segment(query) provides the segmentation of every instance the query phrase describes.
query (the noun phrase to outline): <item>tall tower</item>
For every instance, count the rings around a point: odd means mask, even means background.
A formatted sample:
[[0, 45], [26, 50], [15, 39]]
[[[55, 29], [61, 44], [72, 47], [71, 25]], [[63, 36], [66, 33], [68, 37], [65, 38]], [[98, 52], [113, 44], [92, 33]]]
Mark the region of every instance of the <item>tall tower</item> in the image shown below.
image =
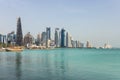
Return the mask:
[[33, 39], [34, 39], [32, 35], [31, 35], [29, 31], [24, 37], [24, 45], [27, 47], [33, 44]]
[[55, 31], [55, 43], [56, 47], [59, 47], [59, 28], [56, 28]]
[[67, 32], [66, 35], [66, 47], [72, 47], [72, 43], [71, 42], [72, 38], [70, 34]]
[[89, 41], [87, 41], [86, 46], [88, 48], [92, 48], [92, 47]]
[[46, 29], [46, 47], [48, 48], [50, 46], [51, 34], [51, 29], [52, 28], [48, 27]]
[[61, 32], [61, 47], [65, 47], [65, 29], [62, 29]]
[[40, 45], [41, 41], [41, 35], [39, 33], [37, 36], [36, 44], [39, 45]]
[[16, 43], [18, 46], [22, 46], [23, 36], [22, 31], [21, 18], [19, 17], [17, 21], [17, 28], [16, 39]]
[[47, 40], [51, 40], [51, 29], [52, 28], [48, 27], [46, 29]]
[[41, 37], [41, 44], [42, 46], [46, 46], [46, 32], [42, 32]]

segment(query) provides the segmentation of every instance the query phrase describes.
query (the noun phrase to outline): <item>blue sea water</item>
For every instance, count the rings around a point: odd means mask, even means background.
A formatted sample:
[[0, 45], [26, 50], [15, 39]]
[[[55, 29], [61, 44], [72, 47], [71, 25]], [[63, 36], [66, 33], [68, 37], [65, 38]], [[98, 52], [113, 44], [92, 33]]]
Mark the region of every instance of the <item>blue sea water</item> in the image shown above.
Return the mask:
[[57, 48], [59, 49], [47, 50], [24, 50], [24, 51], [20, 53], [10, 52], [0, 52], [0, 80], [120, 80], [120, 49], [80, 49], [62, 48]]

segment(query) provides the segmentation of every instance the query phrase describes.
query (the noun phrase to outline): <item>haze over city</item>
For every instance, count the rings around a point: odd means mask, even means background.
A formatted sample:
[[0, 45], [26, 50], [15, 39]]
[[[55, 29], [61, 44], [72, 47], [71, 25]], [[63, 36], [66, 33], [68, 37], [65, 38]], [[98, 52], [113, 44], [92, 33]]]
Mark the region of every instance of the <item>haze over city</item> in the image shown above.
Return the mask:
[[105, 43], [109, 43], [110, 44], [114, 47], [120, 47], [120, 42], [119, 44], [120, 39], [119, 37], [120, 31], [119, 33], [120, 27], [120, 22], [119, 24], [120, 18], [120, 1], [118, 0], [73, 0], [38, 0], [8, 0], [0, 0], [0, 33], [5, 34], [6, 34], [12, 31], [16, 31], [16, 25], [17, 19], [20, 15], [21, 19], [22, 25], [22, 28], [24, 35], [28, 32], [29, 32], [36, 37], [38, 33], [40, 33], [43, 31], [45, 31], [46, 27], [51, 27], [52, 29], [52, 35], [54, 35], [54, 32], [56, 27], [60, 28], [64, 28], [72, 35], [75, 40], [79, 40], [82, 42], [90, 41], [94, 46], [101, 46]]

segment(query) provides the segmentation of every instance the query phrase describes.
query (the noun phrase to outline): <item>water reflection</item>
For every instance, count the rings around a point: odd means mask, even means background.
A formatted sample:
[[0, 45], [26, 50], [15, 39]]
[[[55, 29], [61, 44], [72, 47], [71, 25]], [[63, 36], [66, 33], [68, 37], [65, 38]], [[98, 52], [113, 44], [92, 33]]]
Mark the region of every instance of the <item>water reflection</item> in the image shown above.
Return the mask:
[[65, 54], [61, 52], [62, 53], [57, 53], [55, 54], [55, 58], [54, 62], [55, 70], [56, 75], [60, 77], [61, 79], [62, 80], [66, 79], [65, 78], [65, 73], [67, 68], [65, 67], [67, 67], [66, 63], [67, 65], [66, 61]]
[[21, 71], [21, 64], [22, 64], [21, 60], [22, 58], [21, 53], [16, 53], [16, 65], [15, 63], [16, 69], [16, 74], [17, 80], [21, 80], [21, 74], [22, 76]]
[[[54, 52], [55, 51], [51, 51], [47, 50], [49, 51], [45, 51], [42, 53], [36, 53], [39, 54], [39, 63], [38, 61], [38, 57], [36, 58], [36, 62], [38, 63], [34, 64], [38, 66], [41, 71], [42, 68], [42, 72], [43, 73], [37, 72], [41, 74], [39, 76], [49, 79], [53, 80], [51, 79], [57, 79], [64, 80], [64, 79], [66, 75], [65, 73], [67, 72], [67, 67], [68, 69], [67, 65], [68, 67], [67, 58], [64, 56], [67, 55], [63, 53], [65, 52], [62, 52], [56, 53], [56, 51]], [[41, 76], [42, 75], [44, 76]]]

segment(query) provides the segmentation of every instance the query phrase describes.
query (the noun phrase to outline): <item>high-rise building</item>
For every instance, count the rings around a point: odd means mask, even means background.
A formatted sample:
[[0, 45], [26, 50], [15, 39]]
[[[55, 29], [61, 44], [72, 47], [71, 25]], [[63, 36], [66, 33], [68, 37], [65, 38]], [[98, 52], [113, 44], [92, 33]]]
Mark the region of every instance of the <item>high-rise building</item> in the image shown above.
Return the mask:
[[51, 39], [51, 29], [52, 28], [48, 27], [46, 29], [46, 47], [48, 47]]
[[80, 43], [80, 48], [83, 48], [84, 47], [84, 43]]
[[21, 22], [21, 18], [19, 17], [17, 21], [17, 27], [16, 40], [16, 45], [21, 46], [22, 46], [23, 39], [22, 28]]
[[84, 44], [79, 41], [76, 42], [77, 46], [75, 47], [79, 48], [83, 48], [84, 46]]
[[112, 46], [106, 43], [105, 43], [103, 48], [108, 48], [106, 49], [112, 48]]
[[76, 41], [76, 47], [79, 48], [80, 46], [80, 41]]
[[12, 31], [12, 32], [7, 34], [7, 43], [10, 44], [15, 45], [16, 41], [16, 36], [14, 31]]
[[71, 42], [72, 38], [68, 32], [66, 34], [66, 47], [72, 47], [72, 43]]
[[46, 46], [46, 32], [42, 32], [41, 37], [41, 44], [42, 46]]
[[3, 35], [3, 43], [7, 43], [6, 35]]
[[51, 36], [51, 29], [52, 28], [48, 27], [46, 29], [46, 47], [49, 47], [50, 46]]
[[92, 48], [92, 47], [89, 41], [87, 41], [86, 46], [88, 48]]
[[41, 37], [41, 41], [46, 41], [46, 32], [42, 32]]
[[56, 28], [55, 31], [55, 43], [56, 47], [59, 47], [60, 46], [59, 41], [60, 41], [59, 38], [59, 28]]
[[39, 46], [41, 41], [41, 37], [39, 33], [37, 36], [36, 42], [36, 46], [37, 44]]
[[75, 48], [76, 48], [76, 41], [72, 40], [71, 39], [72, 47]]
[[65, 39], [65, 29], [61, 29], [61, 47], [65, 47], [65, 42], [66, 44]]
[[46, 29], [46, 36], [47, 40], [51, 40], [51, 29], [52, 28], [48, 27]]
[[24, 45], [27, 47], [33, 44], [33, 37], [30, 33], [29, 31], [24, 37]]
[[0, 34], [0, 43], [2, 43], [2, 34]]
[[61, 31], [59, 31], [59, 47], [61, 47]]
[[6, 35], [4, 35], [0, 34], [0, 43], [6, 43]]

